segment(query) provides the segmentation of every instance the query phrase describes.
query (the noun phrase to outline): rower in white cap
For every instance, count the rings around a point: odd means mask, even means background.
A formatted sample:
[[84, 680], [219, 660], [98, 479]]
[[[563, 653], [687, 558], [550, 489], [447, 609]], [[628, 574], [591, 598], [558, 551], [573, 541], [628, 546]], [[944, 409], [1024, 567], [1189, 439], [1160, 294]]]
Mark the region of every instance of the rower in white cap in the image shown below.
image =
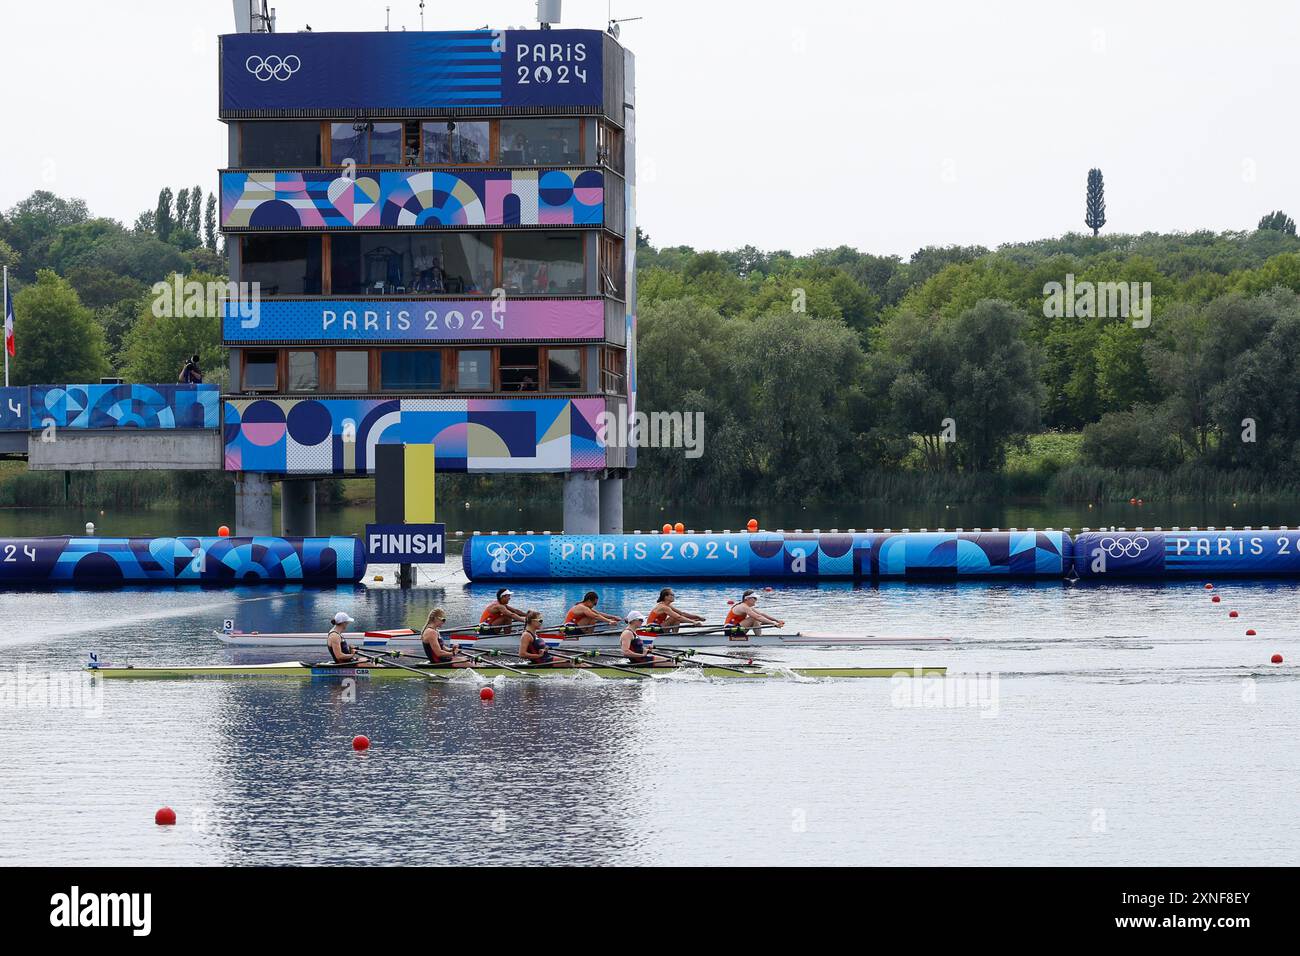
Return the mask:
[[514, 623], [524, 621], [526, 614], [509, 605], [513, 593], [507, 588], [503, 587], [497, 591], [495, 600], [487, 605], [482, 613], [478, 629], [479, 634], [507, 634], [512, 633]]
[[331, 626], [327, 638], [327, 647], [334, 664], [361, 664], [370, 663], [358, 654], [343, 637], [347, 630], [347, 625], [356, 621], [345, 612], [339, 611], [332, 619]]
[[626, 624], [620, 636], [620, 651], [633, 665], [646, 666], [654, 666], [659, 663], [668, 663], [668, 658], [650, 653], [638, 632], [638, 628], [644, 621], [644, 614], [634, 611], [626, 616]]
[[757, 610], [758, 595], [755, 590], [750, 589], [743, 592], [742, 599], [731, 607], [724, 622], [725, 634], [728, 638], [742, 638], [752, 631], [755, 636], [761, 633], [761, 626], [765, 624], [784, 628], [785, 623]]

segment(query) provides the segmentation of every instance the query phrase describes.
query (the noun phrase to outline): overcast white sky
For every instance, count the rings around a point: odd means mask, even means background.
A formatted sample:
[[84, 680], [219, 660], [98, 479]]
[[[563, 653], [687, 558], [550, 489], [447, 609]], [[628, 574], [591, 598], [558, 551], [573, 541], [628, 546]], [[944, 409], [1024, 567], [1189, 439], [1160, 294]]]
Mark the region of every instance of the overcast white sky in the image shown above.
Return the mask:
[[[657, 244], [729, 249], [744, 244], [801, 251], [842, 244], [903, 256], [925, 244], [1018, 242], [1082, 229], [1085, 172], [1097, 165], [1106, 173], [1109, 231], [1247, 229], [1274, 207], [1300, 216], [1300, 125], [1297, 121], [1300, 6], [1293, 1], [1109, 0], [943, 0], [751, 2], [615, 0], [615, 16], [646, 18], [623, 26], [623, 40], [638, 59], [639, 221]], [[130, 221], [153, 204], [160, 185], [212, 187], [226, 154], [223, 127], [217, 120], [216, 34], [234, 30], [230, 0], [63, 0], [51, 4], [4, 0], [0, 21], [0, 80], [6, 133], [0, 146], [0, 209], [42, 187], [87, 200], [93, 213]], [[418, 0], [278, 0], [279, 31], [382, 29], [390, 5], [394, 29], [419, 27]], [[533, 21], [534, 0], [429, 0], [425, 20], [428, 30], [523, 25]], [[608, 18], [608, 0], [564, 0], [564, 26], [601, 28]]]

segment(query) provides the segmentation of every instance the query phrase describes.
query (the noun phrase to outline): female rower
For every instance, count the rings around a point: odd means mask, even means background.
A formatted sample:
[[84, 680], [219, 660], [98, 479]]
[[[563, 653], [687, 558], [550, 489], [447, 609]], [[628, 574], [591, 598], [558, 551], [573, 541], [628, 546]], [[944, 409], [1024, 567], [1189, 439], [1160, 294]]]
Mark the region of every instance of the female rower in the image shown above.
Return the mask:
[[348, 624], [354, 623], [354, 619], [344, 612], [340, 611], [333, 617], [327, 639], [327, 647], [332, 659], [335, 664], [369, 664], [369, 660], [358, 655], [348, 642], [344, 638]]
[[677, 633], [682, 624], [696, 624], [705, 622], [705, 617], [676, 609], [673, 605], [675, 601], [675, 594], [671, 588], [662, 588], [658, 601], [649, 613], [645, 622], [648, 626], [662, 633]]
[[507, 588], [500, 588], [497, 593], [495, 600], [486, 607], [481, 616], [480, 623], [478, 629], [480, 634], [507, 634], [511, 632], [515, 621], [524, 621], [525, 615], [508, 604], [513, 593]]
[[449, 664], [457, 659], [458, 647], [444, 640], [441, 636], [439, 630], [445, 623], [446, 617], [445, 612], [440, 608], [435, 608], [429, 614], [421, 634], [422, 645], [429, 661], [433, 664]]
[[619, 618], [596, 610], [596, 606], [600, 598], [596, 591], [588, 591], [582, 601], [575, 605], [567, 612], [563, 625], [563, 631], [567, 634], [580, 634], [592, 632], [598, 624], [604, 623], [612, 625], [620, 623]]
[[755, 636], [761, 633], [761, 626], [765, 624], [784, 628], [785, 622], [773, 618], [757, 610], [755, 606], [758, 601], [757, 592], [751, 589], [743, 592], [742, 599], [731, 607], [724, 622], [725, 635], [729, 637], [741, 637], [752, 631]]
[[557, 666], [564, 666], [568, 661], [554, 656], [539, 634], [543, 619], [541, 611], [531, 610], [524, 615], [524, 630], [521, 635], [518, 656], [534, 665]]
[[663, 656], [654, 654], [648, 651], [638, 631], [645, 617], [642, 613], [633, 611], [626, 616], [626, 625], [620, 635], [620, 651], [633, 665], [646, 666], [654, 666], [659, 663], [668, 663], [669, 659]]

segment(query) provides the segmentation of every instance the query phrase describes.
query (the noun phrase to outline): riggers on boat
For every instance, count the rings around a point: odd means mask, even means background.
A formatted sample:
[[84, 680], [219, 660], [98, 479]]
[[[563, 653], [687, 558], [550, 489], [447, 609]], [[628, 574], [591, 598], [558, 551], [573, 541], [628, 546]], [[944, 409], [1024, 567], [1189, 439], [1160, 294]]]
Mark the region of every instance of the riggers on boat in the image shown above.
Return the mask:
[[[716, 627], [711, 634], [686, 631], [676, 634], [643, 635], [647, 643], [684, 648], [729, 647], [736, 648], [862, 646], [908, 646], [950, 642], [948, 637], [914, 636], [858, 635], [823, 633], [776, 633], [730, 637]], [[213, 633], [222, 643], [232, 647], [253, 648], [320, 648], [326, 644], [326, 636], [318, 632], [286, 633], [266, 633], [220, 630]], [[420, 650], [421, 640], [418, 632], [403, 628], [346, 635], [350, 644], [371, 651], [398, 650]], [[617, 648], [618, 635], [607, 632], [578, 635], [543, 632], [540, 637], [552, 647], [581, 650]], [[511, 650], [518, 647], [519, 635], [486, 635], [444, 632], [445, 640], [473, 648]]]
[[682, 669], [700, 672], [708, 677], [750, 679], [796, 676], [806, 678], [855, 678], [940, 677], [946, 675], [946, 667], [804, 667], [772, 669], [671, 664], [653, 667], [609, 666], [583, 663], [579, 666], [543, 666], [512, 664], [508, 667], [459, 664], [454, 666], [422, 664], [401, 667], [378, 664], [364, 667], [295, 661], [267, 664], [187, 665], [145, 667], [90, 664], [87, 669], [97, 677], [132, 679], [254, 678], [309, 679], [410, 679], [434, 676], [449, 676], [448, 671], [471, 670], [481, 677], [559, 677], [580, 671], [600, 677], [623, 679]]

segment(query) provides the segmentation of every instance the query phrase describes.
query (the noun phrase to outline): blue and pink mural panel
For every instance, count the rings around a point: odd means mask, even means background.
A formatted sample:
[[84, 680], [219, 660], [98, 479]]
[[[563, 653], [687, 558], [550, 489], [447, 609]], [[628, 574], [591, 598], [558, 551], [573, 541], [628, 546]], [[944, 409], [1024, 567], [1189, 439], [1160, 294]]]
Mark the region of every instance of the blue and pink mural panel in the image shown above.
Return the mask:
[[295, 172], [221, 172], [221, 226], [226, 229], [299, 228], [305, 229], [509, 226], [601, 226], [604, 220], [604, 175], [598, 170], [535, 169], [523, 170], [357, 170], [354, 176], [343, 175], [342, 169]]
[[278, 474], [361, 475], [372, 473], [376, 444], [434, 444], [439, 470], [470, 473], [595, 471], [605, 468], [605, 448], [597, 436], [604, 399], [372, 398], [349, 399], [228, 399], [225, 403], [225, 470]]

